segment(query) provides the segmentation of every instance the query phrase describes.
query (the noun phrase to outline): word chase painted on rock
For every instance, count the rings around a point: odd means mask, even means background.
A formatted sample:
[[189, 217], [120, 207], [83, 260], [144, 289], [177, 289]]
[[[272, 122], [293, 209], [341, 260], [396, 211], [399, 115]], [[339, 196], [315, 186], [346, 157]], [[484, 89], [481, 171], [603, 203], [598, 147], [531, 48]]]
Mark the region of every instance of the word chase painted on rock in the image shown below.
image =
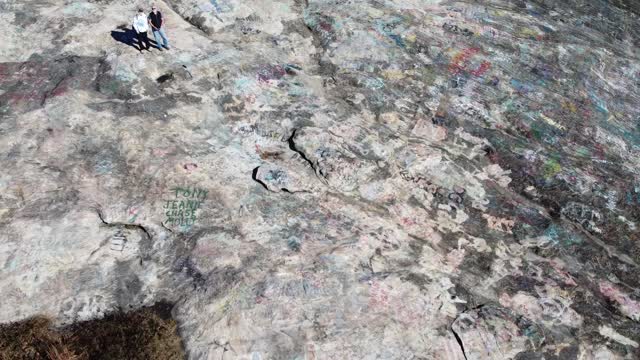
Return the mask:
[[172, 189], [170, 194], [174, 197], [164, 201], [163, 210], [165, 213], [166, 219], [164, 223], [166, 225], [179, 226], [191, 226], [195, 224], [197, 218], [196, 215], [198, 209], [200, 209], [207, 196], [208, 192], [207, 190], [201, 189], [195, 187], [189, 188], [176, 187]]

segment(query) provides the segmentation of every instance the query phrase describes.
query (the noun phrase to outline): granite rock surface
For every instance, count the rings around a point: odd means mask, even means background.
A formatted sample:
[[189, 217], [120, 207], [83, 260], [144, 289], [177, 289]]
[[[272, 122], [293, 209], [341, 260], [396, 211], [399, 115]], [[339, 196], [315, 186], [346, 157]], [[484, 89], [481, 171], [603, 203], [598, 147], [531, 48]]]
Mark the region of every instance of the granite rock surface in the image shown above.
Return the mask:
[[28, 0], [0, 2], [0, 204], [0, 323], [46, 314], [60, 324], [101, 317], [118, 309], [138, 308], [163, 300], [176, 304], [173, 310], [190, 359], [636, 359], [640, 357], [640, 59], [640, 8], [634, 0], [496, 0], [480, 1], [426, 0], [317, 1], [297, 0], [158, 0], [172, 49], [138, 52], [130, 23], [140, 2], [128, 0]]

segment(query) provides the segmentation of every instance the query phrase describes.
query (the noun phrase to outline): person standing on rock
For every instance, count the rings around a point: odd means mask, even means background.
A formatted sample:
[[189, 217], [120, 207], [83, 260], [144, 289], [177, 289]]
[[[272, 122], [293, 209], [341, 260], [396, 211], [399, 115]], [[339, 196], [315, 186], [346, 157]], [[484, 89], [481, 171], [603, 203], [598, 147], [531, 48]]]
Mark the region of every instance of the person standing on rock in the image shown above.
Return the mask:
[[160, 11], [158, 11], [156, 6], [152, 4], [152, 10], [148, 17], [149, 22], [158, 48], [161, 52], [163, 47], [167, 50], [169, 50], [169, 43], [165, 33], [164, 34], [163, 26], [164, 24], [162, 15]]
[[146, 46], [146, 50], [150, 52], [150, 44], [147, 33], [149, 28], [147, 18], [144, 13], [144, 9], [140, 8], [135, 16], [133, 20], [133, 27], [136, 33], [139, 43], [140, 48], [139, 50], [142, 54], [142, 50], [145, 49], [144, 43]]

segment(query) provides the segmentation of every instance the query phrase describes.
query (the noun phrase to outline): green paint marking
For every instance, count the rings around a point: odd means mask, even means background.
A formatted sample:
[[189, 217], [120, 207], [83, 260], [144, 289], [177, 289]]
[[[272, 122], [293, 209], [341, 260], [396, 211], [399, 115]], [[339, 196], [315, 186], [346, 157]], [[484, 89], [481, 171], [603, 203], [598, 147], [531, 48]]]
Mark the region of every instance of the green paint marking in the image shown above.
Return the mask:
[[551, 159], [546, 162], [544, 166], [543, 171], [544, 177], [548, 179], [549, 178], [553, 177], [562, 171], [562, 168], [560, 164], [555, 160]]

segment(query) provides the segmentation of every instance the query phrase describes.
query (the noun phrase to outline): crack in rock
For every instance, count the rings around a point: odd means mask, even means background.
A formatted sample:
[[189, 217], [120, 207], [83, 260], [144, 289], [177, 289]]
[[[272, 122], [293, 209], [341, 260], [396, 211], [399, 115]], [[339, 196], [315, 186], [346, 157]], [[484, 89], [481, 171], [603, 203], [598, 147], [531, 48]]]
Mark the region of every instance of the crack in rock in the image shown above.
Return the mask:
[[153, 239], [150, 233], [146, 228], [146, 227], [140, 224], [129, 224], [121, 222], [107, 222], [104, 217], [100, 209], [96, 208], [96, 212], [101, 222], [105, 225], [109, 227], [123, 227], [126, 229], [131, 229], [141, 231], [145, 234], [147, 240], [152, 241]]
[[450, 327], [450, 329], [454, 336], [461, 350], [465, 360], [468, 360], [465, 350], [463, 342], [461, 338], [453, 328], [453, 323]]
[[326, 182], [326, 177], [322, 174], [318, 167], [307, 157], [303, 151], [297, 148], [294, 140], [296, 133], [299, 129], [294, 129], [290, 137], [286, 140], [288, 144], [290, 150], [291, 150], [298, 154], [314, 171], [317, 177]]
[[[279, 177], [286, 179], [289, 177], [281, 170], [276, 171], [270, 170], [266, 170], [269, 177], [271, 173], [276, 173], [278, 178], [274, 179], [275, 185], [270, 186], [269, 184], [261, 180], [260, 171], [261, 166], [257, 166], [252, 172], [252, 179], [263, 186], [267, 190], [271, 192], [283, 192], [292, 194], [301, 193], [311, 193], [311, 191], [305, 190], [293, 190], [287, 187], [279, 186]], [[289, 182], [288, 180], [285, 180], [285, 184]]]
[[257, 177], [258, 171], [260, 167], [259, 165], [258, 167], [254, 168], [252, 172], [252, 179], [264, 187], [266, 190], [271, 191], [268, 186]]

